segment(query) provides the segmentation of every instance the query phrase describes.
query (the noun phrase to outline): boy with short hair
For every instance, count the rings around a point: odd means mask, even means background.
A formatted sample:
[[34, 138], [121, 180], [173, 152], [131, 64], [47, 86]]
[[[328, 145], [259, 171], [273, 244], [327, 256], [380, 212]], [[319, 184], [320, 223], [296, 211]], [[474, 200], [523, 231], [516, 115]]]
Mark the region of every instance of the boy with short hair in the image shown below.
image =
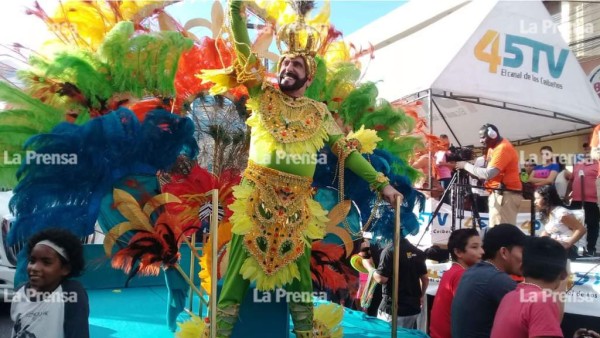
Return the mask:
[[516, 338], [541, 337], [564, 337], [560, 326], [564, 312], [563, 294], [566, 288], [567, 266], [567, 253], [559, 242], [547, 237], [531, 238], [525, 247], [523, 254], [523, 274], [526, 280], [517, 286], [516, 290], [509, 292], [502, 300], [496, 314], [491, 335], [492, 338], [512, 337]]
[[448, 248], [453, 262], [451, 268], [443, 273], [434, 301], [431, 313], [430, 331], [429, 333], [432, 338], [451, 338], [451, 304], [459, 284], [461, 278], [466, 269], [472, 266], [480, 261], [483, 254], [482, 242], [477, 229], [465, 229], [454, 230], [450, 236], [448, 243]]

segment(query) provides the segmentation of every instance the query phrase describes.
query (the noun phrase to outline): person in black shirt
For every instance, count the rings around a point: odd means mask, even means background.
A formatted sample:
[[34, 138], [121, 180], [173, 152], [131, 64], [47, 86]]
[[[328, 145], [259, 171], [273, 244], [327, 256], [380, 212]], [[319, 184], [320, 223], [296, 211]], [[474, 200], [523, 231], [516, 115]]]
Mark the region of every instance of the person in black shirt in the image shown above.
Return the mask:
[[[400, 259], [399, 274], [400, 278], [397, 296], [398, 298], [398, 326], [411, 329], [415, 328], [417, 318], [420, 313], [424, 295], [428, 285], [428, 280], [425, 254], [403, 237], [400, 242]], [[382, 250], [379, 266], [375, 271], [373, 277], [378, 283], [382, 284], [382, 300], [378, 310], [378, 318], [386, 321], [391, 322], [392, 306], [393, 264], [393, 257], [394, 249], [391, 243]], [[367, 260], [364, 266], [369, 270], [375, 269], [371, 260]]]
[[463, 338], [489, 338], [497, 309], [503, 297], [509, 292], [515, 289], [517, 284], [508, 274], [521, 276], [522, 254], [523, 248], [527, 241], [527, 236], [517, 227], [511, 224], [499, 224], [487, 232], [483, 239], [483, 246], [484, 252], [483, 260], [466, 270], [461, 279], [453, 300], [451, 310], [451, 323], [452, 337]]

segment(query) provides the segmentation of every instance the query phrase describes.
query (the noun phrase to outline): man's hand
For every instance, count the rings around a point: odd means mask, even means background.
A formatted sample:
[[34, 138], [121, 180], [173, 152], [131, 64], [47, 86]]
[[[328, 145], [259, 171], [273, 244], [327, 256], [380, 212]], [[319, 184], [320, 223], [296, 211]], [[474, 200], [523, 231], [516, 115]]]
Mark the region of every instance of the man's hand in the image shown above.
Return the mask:
[[387, 202], [394, 208], [396, 204], [395, 203], [397, 197], [401, 198], [401, 204], [403, 199], [403, 195], [393, 187], [389, 184], [383, 188], [381, 192], [383, 199]]
[[458, 169], [464, 169], [467, 162], [465, 161], [458, 161], [460, 162], [456, 162], [455, 168]]

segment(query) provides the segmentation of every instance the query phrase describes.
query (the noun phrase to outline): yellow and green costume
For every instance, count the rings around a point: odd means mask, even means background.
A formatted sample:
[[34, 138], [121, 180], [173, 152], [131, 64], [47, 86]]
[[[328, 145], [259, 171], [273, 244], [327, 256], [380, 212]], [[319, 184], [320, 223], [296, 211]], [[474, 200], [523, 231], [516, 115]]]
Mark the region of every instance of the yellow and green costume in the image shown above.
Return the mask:
[[[345, 162], [345, 166], [370, 183], [374, 189], [382, 189], [389, 181], [379, 173], [357, 152], [350, 151], [342, 133], [327, 108], [325, 104], [306, 98], [291, 98], [257, 76], [247, 82], [251, 99], [248, 105], [252, 108], [253, 114], [246, 122], [252, 128], [248, 169], [245, 170], [242, 183], [234, 189], [235, 202], [230, 206], [233, 237], [230, 243], [228, 267], [218, 304], [217, 336], [229, 338], [238, 314], [239, 306], [251, 281], [255, 282], [258, 290], [272, 290], [276, 288], [285, 288], [287, 292], [300, 292], [304, 295], [313, 293], [310, 266], [311, 242], [325, 236], [326, 213], [312, 197], [311, 185], [317, 162], [317, 153], [326, 143], [339, 153], [349, 153]], [[240, 14], [241, 1], [231, 1], [231, 22], [238, 57], [236, 71], [244, 71], [248, 74], [261, 74], [254, 69], [248, 70], [255, 59], [248, 47], [250, 43], [245, 23]], [[313, 327], [313, 308], [312, 302], [291, 302], [290, 309], [297, 337], [313, 337]]]

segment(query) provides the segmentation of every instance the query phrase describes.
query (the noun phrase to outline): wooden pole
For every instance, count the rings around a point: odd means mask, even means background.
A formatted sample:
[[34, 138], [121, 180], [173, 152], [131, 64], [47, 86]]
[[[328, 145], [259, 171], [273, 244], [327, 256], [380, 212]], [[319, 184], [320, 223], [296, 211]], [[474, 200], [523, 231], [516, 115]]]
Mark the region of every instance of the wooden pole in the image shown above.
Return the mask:
[[399, 276], [400, 254], [401, 225], [400, 220], [400, 210], [402, 202], [403, 197], [397, 196], [395, 203], [395, 223], [393, 245], [394, 248], [393, 253], [393, 270], [392, 303], [392, 331], [391, 338], [397, 338], [397, 332], [398, 320], [397, 316], [398, 310], [398, 298]]
[[211, 285], [210, 308], [210, 334], [211, 338], [216, 338], [217, 330], [216, 326], [217, 324], [217, 292], [218, 276], [217, 277], [218, 260], [218, 189], [212, 189], [212, 211], [210, 227], [210, 235], [212, 243], [212, 250], [211, 255], [212, 259], [211, 272]]

